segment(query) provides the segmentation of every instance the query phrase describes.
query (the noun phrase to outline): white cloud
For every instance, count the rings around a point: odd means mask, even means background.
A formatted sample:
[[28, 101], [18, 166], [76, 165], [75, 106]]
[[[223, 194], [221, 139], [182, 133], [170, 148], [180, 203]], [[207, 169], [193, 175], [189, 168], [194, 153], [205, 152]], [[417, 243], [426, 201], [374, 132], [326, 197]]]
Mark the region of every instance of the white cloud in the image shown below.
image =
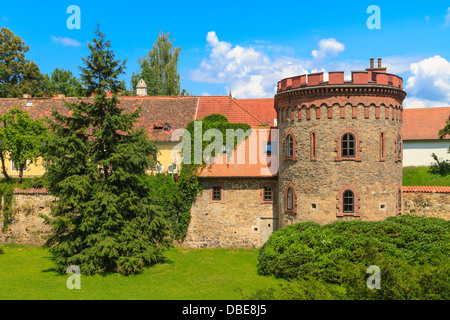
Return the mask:
[[416, 63], [411, 64], [410, 69], [412, 76], [407, 80], [405, 88], [409, 95], [415, 98], [427, 101], [431, 101], [450, 104], [450, 62], [437, 55], [436, 56], [428, 58]]
[[425, 99], [421, 99], [414, 97], [406, 97], [403, 103], [403, 107], [406, 109], [415, 108], [430, 108], [443, 107], [447, 107], [450, 105], [449, 104], [445, 102], [429, 100]]
[[450, 26], [450, 6], [448, 9], [447, 7], [447, 12], [445, 16], [444, 17], [445, 21], [444, 26]]
[[345, 50], [345, 46], [344, 45], [333, 38], [328, 38], [330, 39], [324, 39], [320, 40], [318, 44], [319, 48], [318, 50], [313, 50], [311, 53], [314, 59], [321, 60], [322, 60], [327, 57], [331, 57], [332, 58], [336, 57], [339, 53]]
[[[237, 98], [257, 98], [272, 97], [276, 91], [277, 82], [283, 78], [322, 70], [322, 66], [316, 61], [293, 57], [291, 52], [284, 47], [271, 44], [261, 41], [256, 41], [256, 46], [247, 46], [233, 45], [228, 42], [220, 41], [215, 32], [211, 30], [206, 37], [208, 45], [211, 49], [209, 57], [201, 62], [198, 68], [191, 71], [190, 78], [194, 81], [218, 84], [225, 84], [224, 93], [228, 94], [227, 89], [232, 88], [233, 96]], [[319, 42], [319, 54], [322, 60], [328, 57], [335, 56], [343, 50], [343, 45], [334, 40], [326, 39], [327, 41]], [[273, 58], [268, 56], [268, 52], [276, 52]]]
[[52, 42], [56, 43], [60, 43], [65, 46], [74, 46], [76, 47], [81, 46], [81, 43], [74, 39], [73, 39], [66, 37], [58, 37], [52, 36]]

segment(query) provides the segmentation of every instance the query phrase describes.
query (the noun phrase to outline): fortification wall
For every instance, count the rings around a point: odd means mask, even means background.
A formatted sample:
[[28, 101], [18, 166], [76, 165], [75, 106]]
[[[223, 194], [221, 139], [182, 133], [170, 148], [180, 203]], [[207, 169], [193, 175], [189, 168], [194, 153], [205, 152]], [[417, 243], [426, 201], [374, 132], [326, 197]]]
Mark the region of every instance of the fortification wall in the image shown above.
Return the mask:
[[[259, 181], [244, 180], [238, 181], [231, 181], [225, 185], [224, 201], [230, 201], [230, 206], [210, 203], [208, 198], [209, 194], [207, 187], [215, 182], [211, 181], [204, 184], [206, 190], [197, 200], [192, 209], [192, 217], [187, 239], [180, 246], [197, 248], [212, 247], [260, 247], [274, 229], [277, 229], [276, 221], [277, 205], [260, 203], [260, 184], [272, 184], [274, 180]], [[46, 237], [51, 231], [48, 225], [44, 224], [43, 219], [38, 215], [42, 214], [49, 215], [51, 204], [55, 197], [47, 194], [14, 194], [13, 204], [15, 209], [12, 221], [8, 226], [6, 232], [2, 232], [3, 226], [3, 217], [0, 221], [0, 244], [12, 243], [30, 245], [43, 245]], [[403, 187], [403, 214], [450, 219], [450, 187], [433, 188], [429, 187]]]
[[[203, 192], [196, 200], [191, 209], [191, 220], [186, 238], [182, 246], [194, 248], [229, 247], [255, 248], [261, 246], [272, 232], [276, 229], [277, 207], [275, 203], [262, 203], [262, 186], [270, 185], [276, 188], [276, 179], [222, 179], [218, 180], [208, 179], [202, 179], [201, 182], [204, 188]], [[223, 186], [222, 201], [211, 201], [211, 186]]]

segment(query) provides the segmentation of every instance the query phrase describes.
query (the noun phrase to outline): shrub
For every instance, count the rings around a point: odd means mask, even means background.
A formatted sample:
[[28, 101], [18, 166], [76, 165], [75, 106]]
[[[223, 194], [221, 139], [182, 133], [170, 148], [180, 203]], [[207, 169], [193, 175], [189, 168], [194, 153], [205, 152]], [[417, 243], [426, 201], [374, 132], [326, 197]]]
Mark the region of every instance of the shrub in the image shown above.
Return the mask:
[[4, 249], [0, 244], [0, 254], [4, 254]]
[[439, 160], [436, 154], [433, 153], [432, 156], [435, 161], [435, 163], [431, 164], [429, 168], [430, 168], [430, 172], [433, 174], [438, 174], [442, 176], [445, 176], [450, 174], [450, 161], [448, 160], [443, 159]]
[[[449, 274], [449, 238], [450, 222], [442, 219], [411, 216], [399, 216], [376, 222], [342, 221], [323, 226], [313, 223], [301, 223], [288, 226], [274, 233], [259, 251], [258, 272], [263, 275], [269, 275], [290, 280], [305, 279], [321, 280], [327, 284], [343, 286], [346, 292], [344, 296], [348, 299], [446, 299], [450, 296], [447, 281]], [[367, 288], [366, 281], [369, 276], [366, 272], [370, 265], [377, 265], [381, 270], [382, 290], [371, 290]], [[333, 298], [337, 296], [330, 293]]]

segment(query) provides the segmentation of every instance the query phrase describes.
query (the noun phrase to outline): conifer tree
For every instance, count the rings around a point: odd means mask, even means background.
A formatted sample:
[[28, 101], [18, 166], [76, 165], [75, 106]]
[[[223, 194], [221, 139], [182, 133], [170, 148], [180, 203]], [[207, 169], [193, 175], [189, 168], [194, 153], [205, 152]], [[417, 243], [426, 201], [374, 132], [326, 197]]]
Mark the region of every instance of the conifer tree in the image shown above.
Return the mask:
[[[93, 43], [89, 44], [90, 54], [84, 61], [84, 67], [80, 67], [87, 97], [94, 95], [94, 98], [81, 100], [77, 103], [67, 104], [71, 112], [64, 116], [55, 109], [53, 113], [54, 121], [49, 121], [51, 132], [46, 147], [46, 156], [49, 164], [47, 173], [50, 192], [58, 198], [52, 209], [52, 217], [46, 217], [53, 230], [47, 241], [59, 270], [64, 271], [71, 265], [78, 265], [84, 273], [120, 272], [124, 274], [139, 273], [145, 266], [157, 262], [162, 252], [168, 245], [168, 225], [165, 214], [160, 207], [152, 204], [148, 196], [151, 191], [145, 182], [146, 168], [154, 165], [156, 149], [155, 144], [149, 141], [143, 130], [132, 129], [139, 115], [140, 109], [128, 114], [119, 106], [118, 92], [123, 89], [123, 83], [118, 78], [125, 68], [125, 61], [116, 60], [110, 44], [98, 28]], [[108, 98], [105, 91], [112, 91], [112, 98]]]

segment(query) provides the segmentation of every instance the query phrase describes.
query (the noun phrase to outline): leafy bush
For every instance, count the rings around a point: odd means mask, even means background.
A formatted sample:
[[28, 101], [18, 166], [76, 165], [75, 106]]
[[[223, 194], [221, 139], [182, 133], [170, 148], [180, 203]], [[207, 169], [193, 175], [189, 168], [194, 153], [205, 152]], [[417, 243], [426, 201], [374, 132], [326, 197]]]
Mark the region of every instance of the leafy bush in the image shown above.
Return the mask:
[[4, 254], [4, 249], [0, 244], [0, 254]]
[[177, 182], [169, 174], [165, 175], [150, 175], [145, 178], [150, 191], [149, 196], [153, 204], [158, 205], [166, 212], [170, 223], [171, 235], [174, 240], [182, 240], [185, 238], [190, 221], [190, 212], [192, 204], [198, 194], [202, 189], [196, 177], [187, 167], [183, 167], [181, 174]]
[[438, 174], [442, 176], [450, 175], [450, 161], [448, 160], [442, 159], [440, 160], [437, 156], [437, 155], [433, 153], [432, 156], [435, 161], [435, 163], [431, 164], [429, 168], [430, 168], [430, 172], [433, 174]]
[[[449, 247], [450, 222], [442, 219], [413, 216], [398, 216], [375, 222], [351, 221], [341, 221], [323, 226], [309, 222], [290, 225], [274, 233], [259, 251], [258, 273], [268, 275], [291, 280], [308, 279], [323, 280], [325, 284], [344, 286], [346, 293], [344, 298], [351, 299], [446, 299], [450, 297], [448, 282], [450, 272]], [[382, 290], [371, 290], [367, 288], [366, 281], [369, 276], [366, 272], [370, 265], [377, 265], [381, 270]], [[331, 290], [331, 296], [342, 299], [342, 296], [333, 294]]]

